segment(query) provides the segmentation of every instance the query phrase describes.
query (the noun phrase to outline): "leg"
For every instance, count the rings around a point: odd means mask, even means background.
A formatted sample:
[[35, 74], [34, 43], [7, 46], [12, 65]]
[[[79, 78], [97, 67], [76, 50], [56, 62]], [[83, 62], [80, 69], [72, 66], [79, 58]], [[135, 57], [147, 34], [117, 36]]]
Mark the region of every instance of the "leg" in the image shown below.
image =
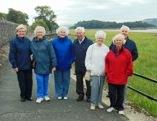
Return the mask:
[[86, 80], [85, 79], [87, 89], [86, 92], [87, 99], [90, 99], [91, 95], [91, 86], [90, 81]]
[[120, 110], [118, 111], [123, 110], [124, 110], [124, 106], [123, 105], [124, 101], [125, 89], [125, 85], [120, 85], [118, 86], [117, 95], [117, 100], [116, 104], [117, 110]]
[[97, 105], [98, 105], [98, 100], [99, 96], [98, 98], [99, 94], [98, 96], [99, 90], [99, 77], [97, 76], [92, 76], [91, 79], [91, 103]]
[[39, 74], [36, 74], [37, 86], [37, 98], [43, 98], [44, 94], [43, 93], [44, 89], [43, 88], [44, 79], [43, 75]]
[[102, 97], [104, 86], [105, 77], [104, 76], [100, 76], [100, 80], [99, 89], [99, 97], [98, 95], [99, 99], [98, 97], [98, 103], [100, 103], [101, 105], [102, 101]]
[[62, 81], [62, 72], [57, 70], [57, 71], [54, 72], [55, 84], [55, 96], [58, 97], [62, 97], [63, 88]]
[[112, 107], [116, 108], [117, 92], [117, 88], [116, 85], [110, 84], [108, 84], [109, 88], [109, 93], [110, 103], [110, 107]]
[[83, 76], [85, 76], [81, 73], [77, 73], [76, 76], [77, 80], [76, 81], [76, 91], [78, 95], [80, 95], [84, 96], [84, 91], [83, 80]]
[[33, 83], [32, 78], [32, 70], [27, 70], [25, 77], [26, 75], [26, 99], [31, 99], [32, 93], [32, 87]]
[[25, 99], [26, 98], [25, 95], [26, 86], [25, 81], [25, 76], [23, 71], [19, 70], [17, 73], [17, 76], [20, 89], [20, 94], [21, 98]]
[[68, 94], [69, 87], [70, 81], [70, 70], [66, 70], [68, 71], [64, 71], [63, 74], [63, 97], [66, 97]]
[[44, 96], [48, 96], [48, 92], [49, 82], [49, 74], [45, 74], [47, 75], [44, 75], [44, 81], [43, 85], [44, 89]]

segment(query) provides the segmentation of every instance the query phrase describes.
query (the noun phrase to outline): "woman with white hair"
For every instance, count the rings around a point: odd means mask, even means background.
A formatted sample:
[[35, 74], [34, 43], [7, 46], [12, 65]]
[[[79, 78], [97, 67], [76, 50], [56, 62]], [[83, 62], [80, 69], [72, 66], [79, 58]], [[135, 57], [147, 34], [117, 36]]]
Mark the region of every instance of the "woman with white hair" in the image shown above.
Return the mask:
[[117, 34], [113, 39], [114, 48], [112, 48], [106, 57], [105, 64], [105, 73], [107, 77], [107, 79], [109, 90], [110, 106], [107, 110], [107, 112], [111, 112], [116, 109], [116, 111], [117, 109], [119, 114], [124, 114], [124, 105], [123, 107], [124, 97], [125, 87], [128, 81], [128, 76], [131, 76], [133, 72], [132, 59], [131, 53], [130, 53], [128, 49], [124, 48], [124, 45], [126, 41], [125, 38], [125, 36], [121, 34]]
[[55, 97], [59, 100], [63, 99], [66, 100], [68, 99], [68, 93], [70, 81], [70, 74], [71, 64], [72, 64], [74, 60], [73, 51], [73, 46], [72, 42], [70, 38], [68, 38], [69, 31], [68, 28], [64, 27], [60, 27], [56, 30], [57, 36], [57, 37], [53, 39], [52, 40], [52, 45], [54, 49], [56, 55], [57, 61], [56, 71], [54, 72], [55, 84]]
[[27, 100], [31, 101], [32, 91], [32, 76], [31, 59], [30, 40], [26, 37], [25, 37], [27, 29], [25, 25], [21, 24], [22, 25], [17, 26], [16, 31], [16, 37], [13, 38], [10, 42], [9, 60], [11, 64], [13, 69], [14, 69], [17, 74], [18, 81], [20, 89], [20, 93], [21, 101], [23, 102]]
[[56, 63], [56, 58], [53, 47], [52, 47], [50, 42], [45, 38], [45, 32], [46, 34], [45, 28], [41, 26], [37, 26], [34, 31], [35, 36], [32, 41], [31, 45], [31, 49], [33, 54], [34, 66], [34, 70], [36, 75], [37, 85], [37, 98], [36, 103], [40, 103], [45, 100], [46, 101], [50, 101], [49, 95], [48, 93], [49, 75], [51, 72], [55, 71]]
[[87, 71], [86, 73], [90, 72], [91, 76], [91, 105], [90, 109], [93, 110], [95, 110], [96, 105], [97, 106], [101, 109], [103, 109], [104, 108], [102, 104], [102, 95], [104, 83], [105, 80], [104, 71], [105, 66], [104, 61], [106, 56], [109, 51], [109, 49], [104, 43], [103, 45], [105, 38], [106, 40], [106, 33], [102, 31], [97, 31], [95, 35], [96, 41], [97, 42], [89, 46], [86, 53], [85, 64]]
[[[126, 41], [124, 45], [125, 48], [129, 50], [132, 56], [132, 61], [135, 61], [138, 57], [138, 51], [136, 45], [136, 43], [132, 40], [129, 38], [129, 34], [130, 28], [128, 26], [122, 25], [122, 27], [120, 29], [120, 33], [124, 35]], [[114, 48], [115, 45], [112, 43], [110, 47], [110, 49]]]

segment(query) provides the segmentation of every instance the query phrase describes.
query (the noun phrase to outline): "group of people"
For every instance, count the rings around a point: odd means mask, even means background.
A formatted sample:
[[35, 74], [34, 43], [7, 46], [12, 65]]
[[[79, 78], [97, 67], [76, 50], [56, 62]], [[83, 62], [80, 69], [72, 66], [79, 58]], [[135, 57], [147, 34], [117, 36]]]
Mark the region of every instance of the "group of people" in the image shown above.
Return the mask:
[[[34, 31], [34, 38], [30, 41], [26, 36], [27, 29], [25, 25], [19, 25], [16, 29], [16, 35], [10, 42], [9, 60], [12, 66], [16, 73], [20, 89], [20, 93], [21, 101], [23, 102], [27, 100], [32, 101], [32, 87], [33, 83], [32, 74], [32, 70], [33, 68], [36, 77], [37, 85], [36, 99], [36, 103], [40, 103], [44, 101], [50, 101], [49, 92], [49, 77], [50, 73], [54, 73], [55, 93], [55, 97], [59, 100], [63, 99], [66, 100], [68, 99], [68, 94], [70, 82], [70, 78], [71, 74], [70, 72], [72, 63], [75, 63], [76, 85], [76, 92], [78, 95], [77, 101], [83, 101], [86, 94], [86, 101], [91, 103], [90, 109], [94, 111], [96, 107], [103, 109], [102, 100], [103, 87], [106, 79], [108, 86], [110, 103], [110, 107], [107, 109], [107, 113], [117, 109], [119, 114], [124, 114], [124, 106], [123, 106], [125, 94], [125, 87], [128, 81], [128, 77], [132, 75], [133, 71], [133, 61], [137, 59], [138, 55], [137, 48], [135, 42], [129, 39], [128, 35], [129, 33], [129, 27], [123, 25], [120, 29], [120, 33], [114, 36], [111, 46], [109, 47], [105, 45], [106, 33], [101, 30], [97, 31], [95, 35], [95, 42], [89, 39], [85, 35], [85, 31], [84, 27], [77, 27], [75, 30], [76, 40], [72, 41], [68, 36], [69, 32], [68, 28], [64, 27], [59, 27], [56, 31], [57, 36], [50, 41], [45, 37], [46, 32], [44, 27], [40, 26], [37, 26]], [[87, 88], [85, 93], [84, 88], [84, 79]]]

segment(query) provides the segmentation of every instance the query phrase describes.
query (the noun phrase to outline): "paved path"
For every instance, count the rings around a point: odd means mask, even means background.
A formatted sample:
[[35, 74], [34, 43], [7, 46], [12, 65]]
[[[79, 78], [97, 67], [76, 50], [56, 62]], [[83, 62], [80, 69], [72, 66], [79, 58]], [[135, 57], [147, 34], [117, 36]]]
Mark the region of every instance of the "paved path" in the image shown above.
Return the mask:
[[[10, 69], [9, 65], [7, 65], [0, 73], [0, 121], [126, 121], [127, 119], [128, 118], [118, 115], [116, 112], [112, 113], [108, 113], [105, 111], [107, 107], [106, 106], [104, 110], [99, 110], [93, 111], [89, 110], [89, 103], [85, 102], [86, 101], [81, 102], [77, 102], [76, 99], [77, 96], [75, 92], [75, 82], [71, 81], [70, 89], [69, 94], [70, 99], [68, 100], [63, 100], [59, 101], [55, 99], [54, 100], [53, 94], [54, 96], [54, 86], [52, 77], [51, 75], [50, 90], [51, 101], [47, 103], [45, 102], [41, 104], [37, 104], [33, 101], [31, 102], [28, 101], [24, 102], [20, 102], [19, 99], [19, 90], [17, 81], [15, 73]], [[33, 97], [34, 99], [35, 100], [35, 94], [33, 93]], [[35, 91], [35, 86], [33, 90], [33, 92], [36, 92]], [[34, 85], [36, 85], [35, 81], [34, 80]]]

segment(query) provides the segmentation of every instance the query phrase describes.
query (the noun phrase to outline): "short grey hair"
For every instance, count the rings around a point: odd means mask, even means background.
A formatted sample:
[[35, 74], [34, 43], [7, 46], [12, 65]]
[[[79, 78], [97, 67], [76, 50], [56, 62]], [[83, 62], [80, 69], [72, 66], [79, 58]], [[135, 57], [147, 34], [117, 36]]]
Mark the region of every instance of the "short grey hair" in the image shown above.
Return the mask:
[[96, 32], [95, 37], [96, 39], [100, 37], [104, 38], [105, 40], [106, 38], [106, 32], [102, 31], [104, 30], [100, 30]]
[[85, 28], [83, 27], [78, 27], [75, 29], [75, 33], [76, 32], [80, 31], [84, 33], [85, 32]]
[[65, 31], [67, 37], [69, 33], [69, 29], [68, 28], [64, 26], [60, 26], [56, 31], [56, 34], [59, 35], [60, 31]]
[[115, 43], [115, 41], [119, 39], [123, 41], [123, 45], [124, 44], [126, 43], [125, 36], [122, 34], [118, 34], [114, 36], [112, 40], [114, 45]]
[[34, 29], [34, 33], [36, 36], [37, 32], [42, 32], [45, 36], [46, 32], [46, 31], [44, 27], [42, 26], [36, 26], [35, 31]]
[[16, 28], [16, 32], [20, 30], [21, 29], [25, 29], [23, 30], [27, 31], [27, 26], [22, 24], [18, 25]]
[[122, 32], [122, 30], [126, 30], [129, 31], [130, 29], [128, 26], [124, 25], [122, 25], [120, 29]]

